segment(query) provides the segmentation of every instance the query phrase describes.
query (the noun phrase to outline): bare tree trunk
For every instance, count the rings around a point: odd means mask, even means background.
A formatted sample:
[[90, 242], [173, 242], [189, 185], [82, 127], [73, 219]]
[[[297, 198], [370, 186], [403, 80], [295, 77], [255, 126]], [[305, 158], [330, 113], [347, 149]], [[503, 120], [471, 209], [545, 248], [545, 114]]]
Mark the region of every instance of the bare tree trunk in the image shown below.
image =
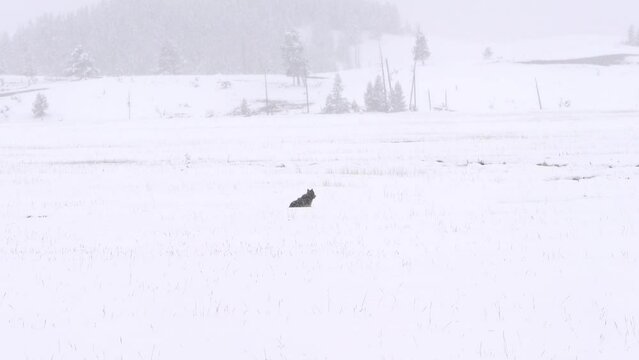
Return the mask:
[[409, 109], [410, 111], [414, 111], [414, 97], [415, 87], [415, 83], [414, 70], [413, 72], [413, 77], [411, 81], [411, 86], [409, 102]]
[[389, 88], [389, 92], [391, 97], [393, 96], [393, 89], [392, 82], [389, 65], [388, 59], [386, 59], [386, 67], [388, 79]]
[[267, 73], [264, 74], [265, 86], [265, 101], [266, 111], [267, 115], [270, 115], [269, 92], [268, 94], [268, 82]]
[[417, 61], [415, 61], [413, 71], [413, 95], [414, 99], [413, 104], [413, 111], [417, 111], [418, 110], [417, 105], [417, 88], [416, 77]]
[[307, 110], [307, 114], [310, 114], [310, 104], [309, 97], [308, 82], [306, 76], [304, 79], [304, 83], [306, 91], [306, 100]]
[[448, 103], [447, 88], [445, 91], [445, 100], [444, 105], [446, 110], [448, 110]]
[[385, 77], [386, 79], [385, 73], [385, 69], [383, 55], [381, 45], [381, 41], [378, 42], [379, 49], [381, 68], [382, 72], [381, 74], [381, 78], [382, 82], [384, 85], [384, 95], [386, 103], [388, 104], [388, 92], [386, 86]]
[[536, 78], [535, 77], [535, 82], [537, 94], [539, 107], [540, 110], [543, 110], [542, 101], [541, 99], [539, 86]]

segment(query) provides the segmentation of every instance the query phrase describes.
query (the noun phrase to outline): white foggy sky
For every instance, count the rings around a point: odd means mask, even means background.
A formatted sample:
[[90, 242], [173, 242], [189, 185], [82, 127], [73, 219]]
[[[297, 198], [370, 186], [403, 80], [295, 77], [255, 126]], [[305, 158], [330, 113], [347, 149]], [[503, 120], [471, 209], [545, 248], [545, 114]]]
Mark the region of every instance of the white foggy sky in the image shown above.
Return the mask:
[[[623, 36], [627, 27], [631, 24], [639, 25], [639, 0], [388, 0], [399, 5], [404, 19], [412, 23], [421, 23], [423, 29], [430, 35], [462, 38], [485, 39], [505, 39], [519, 37], [584, 34], [601, 34]], [[0, 31], [13, 31], [33, 18], [47, 12], [65, 12], [87, 4], [98, 2], [100, 0], [0, 0]]]

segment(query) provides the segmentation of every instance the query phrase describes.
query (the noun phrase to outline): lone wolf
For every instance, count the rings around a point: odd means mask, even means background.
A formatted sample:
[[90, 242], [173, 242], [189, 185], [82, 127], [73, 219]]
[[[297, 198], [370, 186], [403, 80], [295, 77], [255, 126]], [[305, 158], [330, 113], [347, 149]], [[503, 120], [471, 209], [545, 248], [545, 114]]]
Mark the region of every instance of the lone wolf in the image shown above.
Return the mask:
[[290, 208], [292, 208], [311, 207], [313, 201], [316, 197], [316, 196], [313, 189], [309, 189], [306, 194], [301, 197], [290, 204]]

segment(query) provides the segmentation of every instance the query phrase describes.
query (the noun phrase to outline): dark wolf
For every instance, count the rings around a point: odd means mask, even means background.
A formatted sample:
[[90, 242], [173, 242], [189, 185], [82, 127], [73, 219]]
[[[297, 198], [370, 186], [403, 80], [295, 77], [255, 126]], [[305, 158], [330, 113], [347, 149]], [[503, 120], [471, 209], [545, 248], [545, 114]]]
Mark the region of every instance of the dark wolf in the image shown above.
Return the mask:
[[313, 201], [316, 197], [316, 196], [313, 189], [309, 189], [306, 194], [301, 197], [293, 202], [291, 203], [290, 208], [292, 208], [311, 207]]

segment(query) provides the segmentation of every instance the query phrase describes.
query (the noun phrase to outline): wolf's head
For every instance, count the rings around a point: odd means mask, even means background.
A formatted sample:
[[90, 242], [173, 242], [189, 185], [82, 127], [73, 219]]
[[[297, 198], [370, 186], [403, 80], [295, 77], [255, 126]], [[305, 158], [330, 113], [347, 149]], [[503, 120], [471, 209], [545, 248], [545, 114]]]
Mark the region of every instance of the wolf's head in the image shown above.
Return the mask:
[[311, 199], [315, 199], [316, 197], [316, 196], [313, 189], [307, 189], [306, 197]]

